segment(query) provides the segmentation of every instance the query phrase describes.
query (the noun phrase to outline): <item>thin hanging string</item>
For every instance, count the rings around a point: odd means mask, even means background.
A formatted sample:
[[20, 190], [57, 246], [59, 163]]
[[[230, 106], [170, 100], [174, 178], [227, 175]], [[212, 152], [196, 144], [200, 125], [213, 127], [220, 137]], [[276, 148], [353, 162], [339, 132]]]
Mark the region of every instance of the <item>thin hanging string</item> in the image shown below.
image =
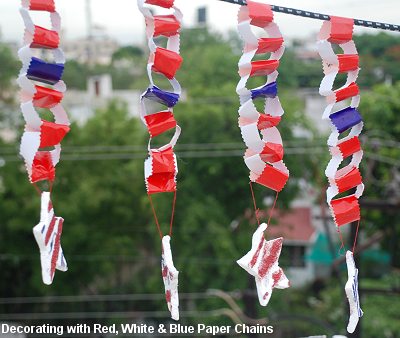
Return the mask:
[[174, 218], [175, 210], [176, 200], [177, 192], [175, 189], [173, 200], [172, 206], [172, 210], [170, 222], [170, 227], [169, 236], [172, 237], [172, 231]]
[[[161, 239], [163, 238], [163, 235], [155, 209], [153, 201], [151, 195], [148, 195], [149, 200], [151, 205], [151, 207], [156, 224], [157, 228], [159, 234]], [[175, 211], [176, 199], [177, 193], [175, 190], [172, 205], [172, 211], [170, 221], [169, 236], [172, 237], [172, 232], [174, 219]]]
[[[271, 10], [277, 12], [292, 15], [304, 17], [312, 19], [325, 20], [330, 20], [330, 15], [312, 12], [299, 9], [289, 8], [281, 6], [273, 5], [269, 5], [271, 6]], [[400, 25], [384, 23], [380, 22], [376, 22], [368, 20], [357, 19], [353, 19], [356, 26], [360, 26], [370, 28], [394, 31], [400, 32]], [[247, 2], [244, 0], [218, 0], [230, 3], [240, 5], [247, 5]]]
[[38, 187], [36, 183], [32, 183], [32, 184], [39, 195], [40, 197], [42, 193], [42, 192], [39, 187]]
[[342, 234], [339, 227], [337, 227], [337, 232], [338, 232], [341, 243], [341, 248], [340, 246], [338, 253], [340, 254], [338, 255], [343, 255], [345, 251], [345, 246]]
[[252, 196], [255, 213], [255, 215], [257, 222], [258, 226], [260, 225], [259, 214], [258, 216], [259, 212], [259, 209], [257, 208], [256, 201], [253, 189], [252, 182], [250, 181], [249, 183]]
[[272, 219], [273, 212], [275, 208], [279, 194], [279, 192], [276, 192], [276, 194], [275, 199], [269, 214], [268, 223], [266, 224], [270, 225], [271, 217]]
[[359, 218], [357, 225], [356, 232], [355, 236], [352, 250], [354, 256], [355, 249], [357, 242], [358, 235], [360, 223], [360, 219]]
[[51, 195], [53, 189], [54, 183], [53, 181], [50, 181], [49, 186], [49, 191]]
[[163, 236], [159, 223], [156, 212], [154, 206], [151, 196], [152, 195], [148, 195], [148, 196], [151, 206], [153, 214], [157, 227], [159, 235], [162, 240]]

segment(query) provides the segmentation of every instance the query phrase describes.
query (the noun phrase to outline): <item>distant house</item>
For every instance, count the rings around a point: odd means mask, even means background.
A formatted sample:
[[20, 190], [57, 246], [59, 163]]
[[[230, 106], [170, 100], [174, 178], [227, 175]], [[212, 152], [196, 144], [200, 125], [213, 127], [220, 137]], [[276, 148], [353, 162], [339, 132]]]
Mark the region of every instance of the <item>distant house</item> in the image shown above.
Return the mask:
[[[293, 287], [300, 287], [321, 278], [323, 279], [329, 276], [331, 272], [331, 262], [336, 258], [339, 251], [335, 227], [330, 221], [329, 226], [330, 235], [326, 234], [321, 217], [321, 206], [314, 203], [318, 195], [314, 188], [306, 183], [302, 182], [302, 192], [298, 198], [292, 202], [291, 206], [286, 210], [274, 209], [272, 220], [266, 232], [266, 238], [271, 239], [282, 237], [284, 238], [283, 247], [280, 259], [280, 265], [285, 271]], [[263, 201], [268, 206], [259, 212], [260, 219], [266, 220], [269, 216], [271, 202]], [[329, 236], [332, 238], [335, 251], [333, 255], [328, 240]]]
[[270, 225], [267, 234], [268, 238], [273, 238], [284, 237], [284, 246], [282, 251], [280, 260], [281, 266], [286, 267], [286, 271], [292, 286], [301, 286], [309, 282], [313, 281], [315, 277], [314, 266], [312, 262], [306, 259], [306, 255], [310, 253], [315, 241], [316, 230], [313, 224], [312, 210], [311, 207], [294, 207], [287, 211], [275, 210], [274, 217], [278, 223]]

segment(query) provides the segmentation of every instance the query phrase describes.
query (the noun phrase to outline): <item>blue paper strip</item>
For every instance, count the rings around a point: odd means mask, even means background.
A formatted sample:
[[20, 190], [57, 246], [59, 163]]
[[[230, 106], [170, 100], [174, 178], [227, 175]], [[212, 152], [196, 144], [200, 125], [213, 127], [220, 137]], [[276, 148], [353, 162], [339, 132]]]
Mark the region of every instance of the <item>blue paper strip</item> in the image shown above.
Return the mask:
[[260, 97], [267, 98], [274, 98], [277, 96], [278, 92], [277, 84], [276, 82], [272, 82], [272, 83], [264, 85], [263, 87], [258, 88], [251, 90], [252, 99], [254, 100], [255, 99]]
[[56, 63], [48, 63], [38, 58], [32, 57], [27, 73], [27, 77], [32, 80], [38, 81], [49, 84], [53, 85], [61, 80], [63, 74], [64, 68], [64, 64]]
[[348, 107], [346, 108], [341, 110], [337, 112], [330, 115], [330, 118], [332, 122], [340, 134], [356, 125], [362, 121], [362, 117], [361, 116], [357, 109], [352, 107]]
[[179, 94], [178, 94], [171, 92], [164, 91], [155, 86], [152, 86], [147, 89], [143, 96], [144, 97], [148, 99], [159, 103], [171, 108], [177, 104], [179, 100]]

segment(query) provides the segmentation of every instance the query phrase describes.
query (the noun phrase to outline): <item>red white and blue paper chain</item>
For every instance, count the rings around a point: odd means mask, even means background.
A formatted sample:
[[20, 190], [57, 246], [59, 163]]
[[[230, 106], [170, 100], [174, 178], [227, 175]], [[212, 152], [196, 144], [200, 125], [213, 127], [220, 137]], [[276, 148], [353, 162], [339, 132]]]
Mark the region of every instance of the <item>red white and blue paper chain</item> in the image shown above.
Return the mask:
[[[138, 6], [145, 18], [146, 24], [146, 33], [150, 54], [147, 69], [150, 85], [148, 89], [141, 95], [141, 102], [140, 117], [148, 129], [150, 136], [149, 147], [149, 157], [145, 162], [145, 179], [146, 187], [159, 233], [162, 240], [162, 274], [165, 287], [165, 296], [171, 316], [174, 320], [179, 320], [178, 276], [179, 272], [174, 267], [170, 245], [177, 190], [176, 178], [178, 171], [177, 160], [174, 151], [174, 147], [180, 135], [181, 129], [174, 118], [173, 107], [178, 103], [181, 92], [181, 86], [174, 76], [182, 64], [182, 58], [179, 53], [180, 45], [180, 31], [182, 19], [182, 13], [174, 4], [174, 0], [138, 0]], [[170, 193], [174, 193], [169, 235], [163, 236], [154, 207], [151, 196], [158, 193]], [[159, 148], [151, 148], [151, 140], [157, 136], [175, 128], [175, 132], [169, 143]], [[172, 87], [172, 91], [163, 90], [154, 83], [153, 72], [161, 74], [169, 81]], [[166, 49], [156, 44], [155, 40], [161, 36], [167, 39]], [[159, 10], [158, 6], [169, 12], [164, 15], [154, 15], [151, 9]], [[157, 103], [165, 107], [161, 111], [149, 112]], [[151, 8], [147, 5], [153, 5], [158, 7]]]
[[[64, 53], [59, 46], [60, 40], [61, 18], [56, 10], [54, 0], [22, 0], [22, 5], [20, 12], [25, 25], [24, 46], [19, 50], [18, 54], [23, 65], [18, 78], [18, 83], [21, 89], [21, 109], [25, 122], [25, 129], [21, 141], [20, 153], [24, 159], [30, 182], [34, 184], [41, 181], [49, 181], [50, 191], [56, 175], [55, 168], [60, 159], [61, 147], [60, 143], [70, 129], [70, 123], [67, 115], [61, 104], [67, 86], [61, 79], [63, 74], [65, 61]], [[34, 228], [34, 234], [40, 250], [43, 282], [48, 285], [52, 283], [56, 269], [66, 271], [67, 267], [60, 243], [63, 219], [55, 216], [49, 192], [43, 191], [41, 195], [42, 206], [40, 223]], [[51, 28], [49, 29], [35, 25], [30, 15], [30, 11], [41, 11], [48, 12], [51, 20]], [[42, 119], [37, 109], [47, 109], [51, 111], [54, 117], [54, 121], [49, 121]], [[53, 61], [47, 61], [36, 56], [45, 50], [51, 52], [47, 54]]]
[[[258, 224], [258, 228], [253, 235], [251, 250], [237, 262], [242, 268], [255, 277], [259, 301], [261, 305], [266, 306], [271, 298], [273, 288], [289, 288], [289, 281], [280, 267], [278, 261], [282, 249], [283, 237], [268, 241], [264, 237], [268, 224], [259, 222], [251, 181], [255, 182], [276, 191], [276, 198], [285, 185], [289, 177], [289, 172], [283, 161], [284, 150], [281, 136], [277, 127], [284, 112], [278, 97], [277, 82], [279, 61], [284, 52], [284, 40], [278, 26], [273, 20], [273, 13], [269, 5], [251, 1], [247, 1], [247, 6], [241, 6], [238, 16], [238, 26], [239, 34], [244, 42], [244, 50], [239, 62], [239, 74], [241, 78], [237, 86], [237, 92], [240, 98], [239, 121], [242, 137], [247, 147], [244, 157], [245, 162], [250, 171], [250, 186], [252, 191]], [[250, 78], [256, 76], [267, 76], [267, 82], [258, 88], [248, 89], [247, 85]], [[262, 28], [268, 36], [267, 38], [258, 38], [251, 29], [255, 26]], [[254, 102], [259, 98], [265, 101], [264, 112], [259, 113]], [[270, 53], [269, 60], [253, 61], [255, 55]]]
[[[239, 94], [241, 106], [239, 110], [239, 125], [243, 139], [247, 147], [244, 159], [247, 166], [250, 170], [250, 180], [274, 190], [278, 192], [282, 190], [288, 179], [289, 172], [283, 161], [284, 153], [281, 136], [277, 127], [284, 113], [278, 97], [277, 81], [279, 61], [284, 52], [283, 38], [278, 26], [273, 21], [273, 13], [268, 5], [251, 1], [245, 6], [241, 6], [239, 13], [239, 22], [238, 26], [239, 34], [245, 43], [244, 52], [239, 62], [239, 74], [241, 79], [237, 86], [237, 93]], [[247, 89], [248, 78], [255, 76], [267, 76], [266, 84], [254, 89]], [[263, 29], [268, 34], [268, 38], [257, 38], [252, 31], [252, 26], [257, 26]], [[265, 100], [265, 109], [263, 113], [258, 112], [254, 103], [257, 99]], [[269, 60], [252, 61], [255, 56], [263, 53], [271, 53]]]
[[[354, 20], [330, 16], [330, 20], [323, 23], [318, 39], [318, 51], [323, 61], [324, 77], [320, 86], [320, 94], [326, 97], [328, 105], [323, 114], [323, 119], [331, 120], [332, 132], [328, 140], [328, 144], [332, 157], [325, 171], [330, 185], [327, 191], [327, 201], [339, 233], [341, 226], [353, 222], [357, 222], [357, 234], [360, 220], [360, 208], [358, 200], [364, 191], [364, 186], [359, 168], [363, 155], [360, 143], [359, 136], [363, 128], [362, 118], [357, 108], [360, 101], [359, 88], [356, 83], [360, 69], [358, 52], [352, 39], [353, 33]], [[350, 306], [350, 319], [347, 329], [350, 333], [354, 332], [358, 322], [363, 313], [360, 307], [358, 291], [358, 270], [355, 265], [353, 256], [357, 235], [353, 247], [353, 251], [347, 251], [346, 257], [349, 279], [345, 287]], [[337, 89], [333, 89], [338, 74], [347, 74], [345, 85]], [[346, 100], [351, 101], [349, 106], [342, 109], [335, 109], [338, 105]], [[335, 54], [333, 45], [337, 45], [343, 50], [343, 54]], [[351, 195], [337, 197], [350, 191]]]

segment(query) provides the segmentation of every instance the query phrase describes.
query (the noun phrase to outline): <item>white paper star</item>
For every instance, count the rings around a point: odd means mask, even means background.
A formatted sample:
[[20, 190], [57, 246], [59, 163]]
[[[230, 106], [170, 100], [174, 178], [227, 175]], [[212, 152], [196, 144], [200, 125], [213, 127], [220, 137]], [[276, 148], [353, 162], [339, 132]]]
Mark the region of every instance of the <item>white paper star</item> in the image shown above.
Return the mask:
[[67, 271], [67, 264], [63, 254], [60, 242], [60, 238], [62, 233], [63, 218], [55, 216], [49, 192], [43, 192], [41, 198], [41, 210], [40, 223], [33, 228], [33, 232], [40, 251], [42, 275], [43, 282], [48, 285], [52, 284], [56, 268], [61, 271]]
[[361, 309], [359, 300], [358, 285], [358, 270], [355, 265], [353, 254], [351, 251], [346, 251], [346, 261], [348, 273], [348, 280], [345, 286], [345, 291], [349, 302], [350, 312], [349, 322], [346, 330], [350, 333], [354, 332], [359, 320], [363, 316], [363, 312]]
[[162, 275], [165, 288], [165, 295], [168, 307], [171, 314], [171, 318], [175, 320], [179, 320], [179, 306], [178, 283], [178, 279], [179, 271], [175, 267], [173, 261], [171, 249], [170, 244], [170, 236], [164, 236], [162, 240], [162, 258], [161, 263], [162, 271]]
[[285, 289], [289, 287], [290, 283], [283, 271], [279, 266], [278, 260], [281, 252], [283, 242], [283, 238], [278, 238], [267, 242], [264, 237], [264, 233], [267, 228], [267, 224], [263, 223], [258, 228], [253, 235], [252, 240], [252, 247], [250, 251], [237, 262], [242, 268], [255, 277], [255, 278], [259, 301], [262, 306], [266, 306], [271, 298], [273, 288]]

